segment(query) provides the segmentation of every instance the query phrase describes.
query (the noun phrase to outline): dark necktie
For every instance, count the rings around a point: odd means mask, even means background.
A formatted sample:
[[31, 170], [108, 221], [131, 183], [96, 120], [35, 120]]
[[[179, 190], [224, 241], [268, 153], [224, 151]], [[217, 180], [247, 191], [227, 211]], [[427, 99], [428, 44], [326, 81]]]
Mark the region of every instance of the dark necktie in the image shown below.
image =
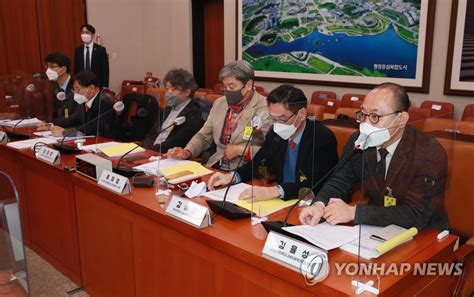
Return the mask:
[[388, 151], [384, 148], [380, 148], [378, 151], [380, 155], [381, 158], [380, 159], [377, 163], [375, 169], [375, 176], [380, 180], [385, 180], [386, 164], [386, 158], [388, 154]]
[[89, 46], [86, 46], [86, 57], [85, 62], [86, 60], [85, 70], [90, 70], [90, 59]]

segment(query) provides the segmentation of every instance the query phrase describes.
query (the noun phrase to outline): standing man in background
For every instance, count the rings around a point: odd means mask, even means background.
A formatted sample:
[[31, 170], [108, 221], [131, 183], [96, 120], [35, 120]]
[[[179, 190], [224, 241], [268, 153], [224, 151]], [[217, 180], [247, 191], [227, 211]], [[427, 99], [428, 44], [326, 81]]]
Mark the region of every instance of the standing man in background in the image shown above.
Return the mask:
[[81, 39], [85, 43], [75, 49], [74, 60], [74, 75], [84, 70], [91, 71], [96, 75], [100, 87], [109, 87], [109, 69], [108, 56], [105, 47], [102, 46], [93, 42], [96, 30], [91, 24], [86, 24], [81, 27]]

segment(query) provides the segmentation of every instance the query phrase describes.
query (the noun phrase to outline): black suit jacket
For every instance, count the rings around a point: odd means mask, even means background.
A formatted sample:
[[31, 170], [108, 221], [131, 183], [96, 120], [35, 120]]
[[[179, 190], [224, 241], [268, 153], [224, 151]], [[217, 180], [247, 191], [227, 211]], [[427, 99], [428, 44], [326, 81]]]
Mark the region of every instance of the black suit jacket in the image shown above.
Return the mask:
[[[109, 87], [109, 65], [107, 53], [106, 48], [98, 44], [94, 43], [92, 54], [91, 67], [90, 71], [96, 74], [97, 78], [98, 78], [100, 87]], [[74, 74], [78, 73], [85, 70], [84, 60], [84, 44], [75, 49], [74, 60]]]
[[[66, 90], [62, 90], [59, 86], [56, 85], [53, 91], [53, 104], [54, 108], [52, 116], [52, 120], [53, 124], [60, 126], [64, 128], [68, 128], [74, 126], [74, 119], [70, 117], [74, 114], [74, 113], [78, 105], [73, 99], [75, 94], [72, 91], [72, 77], [67, 84]], [[66, 99], [62, 101], [57, 99], [57, 95], [60, 91], [64, 91], [66, 95]], [[66, 108], [67, 110], [67, 118], [66, 115]]]
[[287, 200], [297, 198], [299, 189], [303, 187], [310, 187], [325, 175], [338, 162], [337, 147], [337, 142], [333, 132], [319, 122], [310, 120], [306, 120], [306, 125], [299, 146], [297, 161], [295, 169], [296, 182], [282, 184], [284, 173], [284, 166], [288, 141], [281, 138], [271, 128], [269, 131], [261, 148], [254, 157], [253, 162], [248, 162], [236, 170], [244, 182], [252, 179], [252, 171], [255, 176], [258, 176], [258, 168], [263, 165], [272, 167], [275, 171], [277, 183], [283, 188], [285, 195], [282, 199]]
[[[447, 174], [447, 158], [443, 147], [431, 136], [422, 134], [408, 124], [390, 162], [385, 181], [376, 176], [374, 168], [377, 161], [377, 153], [375, 148], [369, 148], [363, 154], [360, 150], [326, 182], [321, 190], [316, 196], [318, 200], [327, 203], [331, 197], [344, 199], [346, 202], [350, 202], [353, 185], [362, 181], [362, 164], [364, 164], [364, 175], [363, 188], [369, 201], [367, 205], [357, 205], [354, 224], [366, 224], [382, 226], [393, 224], [408, 228], [413, 227], [421, 229], [427, 226], [439, 229], [447, 228], [447, 220], [444, 210], [444, 187]], [[355, 132], [345, 146], [342, 158], [351, 152], [360, 132]], [[387, 187], [391, 188], [393, 197], [397, 199], [396, 206], [384, 207], [384, 197], [388, 192]]]
[[178, 116], [185, 116], [186, 118], [185, 122], [179, 126], [175, 126], [170, 133], [165, 141], [161, 143], [161, 146], [153, 144], [162, 128], [162, 124], [166, 119], [171, 111], [171, 107], [167, 107], [161, 110], [157, 120], [142, 144], [143, 147], [157, 151], [165, 152], [169, 149], [175, 147], [185, 147], [191, 138], [199, 131], [203, 124], [202, 114], [198, 104], [192, 99], [179, 114]]
[[[73, 123], [74, 129], [82, 131], [86, 135], [94, 135], [111, 138], [113, 137], [114, 113], [112, 104], [106, 96], [100, 91], [90, 108], [86, 113], [85, 108], [85, 104], [78, 105], [70, 120]], [[72, 134], [71, 130], [64, 132], [68, 134]], [[97, 125], [99, 125], [98, 135], [97, 133]], [[99, 108], [100, 110], [100, 118], [99, 115]]]

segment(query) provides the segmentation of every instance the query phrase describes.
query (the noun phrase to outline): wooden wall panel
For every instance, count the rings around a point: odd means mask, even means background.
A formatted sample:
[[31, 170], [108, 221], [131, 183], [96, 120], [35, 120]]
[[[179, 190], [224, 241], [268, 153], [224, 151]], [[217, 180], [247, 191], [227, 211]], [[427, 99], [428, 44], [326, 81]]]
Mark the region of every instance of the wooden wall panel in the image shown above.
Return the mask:
[[[72, 66], [73, 62], [74, 49], [82, 43], [80, 36], [80, 28], [85, 22], [84, 12], [85, 8], [84, 0], [56, 1], [58, 0], [37, 0], [37, 6], [38, 28], [40, 38], [39, 45], [42, 59], [52, 52], [61, 52], [69, 56]], [[71, 68], [71, 73], [73, 72]]]
[[0, 1], [0, 75], [23, 73], [31, 73], [44, 72], [43, 59], [49, 53], [55, 51], [61, 51], [73, 58], [74, 47], [80, 45], [80, 26], [85, 23], [85, 0], [62, 1], [52, 0], [16, 0], [14, 1]]
[[0, 46], [0, 56], [3, 56], [4, 63], [0, 63], [0, 74], [31, 73], [41, 71], [41, 60], [39, 46], [39, 41], [36, 10], [36, 0], [17, 0], [15, 1], [0, 1], [0, 40], [2, 43]]
[[206, 88], [212, 88], [217, 81], [218, 83], [218, 74], [224, 64], [224, 23], [223, 0], [209, 0], [204, 2], [204, 35], [205, 57], [205, 80]]

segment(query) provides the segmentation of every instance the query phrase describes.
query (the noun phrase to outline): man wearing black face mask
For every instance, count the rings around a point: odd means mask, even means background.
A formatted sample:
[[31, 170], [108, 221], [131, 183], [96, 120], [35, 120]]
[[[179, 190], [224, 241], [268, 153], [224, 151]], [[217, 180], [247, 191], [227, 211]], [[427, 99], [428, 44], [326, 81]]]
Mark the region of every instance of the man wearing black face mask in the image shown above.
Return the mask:
[[[186, 145], [191, 138], [199, 131], [203, 123], [201, 111], [198, 104], [191, 97], [197, 86], [191, 73], [184, 69], [172, 69], [164, 76], [164, 82], [166, 90], [165, 97], [166, 103], [166, 107], [160, 111], [155, 124], [141, 145], [148, 149], [152, 149], [157, 151], [164, 152], [173, 147]], [[185, 122], [178, 126], [173, 126], [166, 130], [159, 133], [162, 129], [171, 125], [175, 119], [183, 116], [186, 118]]]
[[[224, 163], [220, 160], [226, 160], [226, 166], [231, 169], [236, 167], [240, 157], [244, 155], [245, 160], [249, 160], [258, 150], [263, 142], [263, 139], [270, 124], [268, 120], [268, 110], [265, 98], [256, 92], [253, 86], [254, 72], [252, 66], [246, 61], [238, 60], [225, 65], [221, 70], [219, 74], [219, 79], [223, 82], [225, 90], [225, 96], [220, 98], [215, 101], [211, 110], [208, 118], [201, 130], [191, 139], [184, 149], [181, 147], [176, 147], [169, 150], [167, 154], [170, 157], [180, 159], [188, 159], [199, 155], [211, 146], [213, 142], [216, 144], [216, 151], [209, 159], [206, 165], [218, 167]], [[246, 126], [251, 126], [250, 121], [255, 117], [262, 119], [263, 123], [259, 131], [253, 135], [253, 151], [250, 147], [245, 153], [244, 149], [247, 139], [244, 132]]]

